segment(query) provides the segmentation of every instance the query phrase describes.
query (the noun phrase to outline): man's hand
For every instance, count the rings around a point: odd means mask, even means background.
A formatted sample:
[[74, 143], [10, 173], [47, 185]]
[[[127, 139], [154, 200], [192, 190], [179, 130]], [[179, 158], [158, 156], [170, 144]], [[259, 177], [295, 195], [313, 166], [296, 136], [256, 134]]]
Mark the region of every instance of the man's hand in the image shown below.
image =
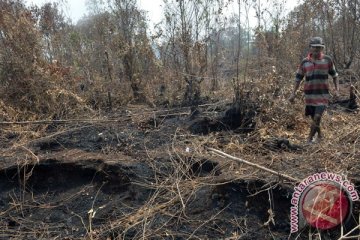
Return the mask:
[[295, 93], [292, 93], [288, 100], [290, 103], [294, 103], [296, 97]]

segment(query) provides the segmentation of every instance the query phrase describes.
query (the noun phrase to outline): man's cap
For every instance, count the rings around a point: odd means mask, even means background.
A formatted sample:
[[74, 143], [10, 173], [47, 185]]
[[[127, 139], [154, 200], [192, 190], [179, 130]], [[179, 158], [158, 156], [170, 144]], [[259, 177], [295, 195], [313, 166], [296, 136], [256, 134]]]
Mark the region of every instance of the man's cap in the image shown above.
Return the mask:
[[310, 46], [311, 47], [325, 47], [325, 45], [323, 39], [320, 37], [314, 37], [310, 39], [309, 47]]

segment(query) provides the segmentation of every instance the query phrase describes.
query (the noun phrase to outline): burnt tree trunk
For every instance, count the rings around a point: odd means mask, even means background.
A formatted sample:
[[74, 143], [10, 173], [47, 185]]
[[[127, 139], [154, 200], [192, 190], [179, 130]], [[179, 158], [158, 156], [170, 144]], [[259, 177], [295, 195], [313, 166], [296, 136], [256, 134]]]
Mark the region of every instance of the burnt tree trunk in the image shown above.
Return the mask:
[[350, 88], [350, 93], [348, 107], [350, 110], [354, 110], [358, 108], [358, 107], [357, 100], [356, 102], [357, 97], [355, 93], [355, 88], [356, 87], [352, 86]]
[[191, 112], [190, 114], [193, 119], [199, 112], [198, 107], [200, 103], [201, 90], [200, 85], [202, 78], [198, 79], [193, 76], [189, 76], [191, 77], [185, 77], [185, 82], [186, 80], [187, 84], [184, 96], [184, 104], [186, 105], [190, 105], [191, 107]]
[[107, 51], [105, 51], [105, 59], [107, 70], [108, 77], [109, 79], [108, 92], [108, 105], [110, 112], [112, 109], [112, 101], [111, 90], [111, 86], [113, 81], [112, 74], [112, 67], [109, 59], [109, 55]]

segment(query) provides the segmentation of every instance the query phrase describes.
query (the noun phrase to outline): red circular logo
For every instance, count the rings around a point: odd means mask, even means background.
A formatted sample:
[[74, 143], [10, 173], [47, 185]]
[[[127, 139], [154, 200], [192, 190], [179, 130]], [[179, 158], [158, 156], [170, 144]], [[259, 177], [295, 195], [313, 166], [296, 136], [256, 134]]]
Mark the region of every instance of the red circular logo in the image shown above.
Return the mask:
[[322, 182], [310, 186], [305, 190], [302, 201], [302, 212], [305, 219], [311, 226], [324, 230], [333, 228], [343, 222], [349, 212], [350, 204], [349, 200], [342, 190], [338, 187], [330, 183], [326, 183]]

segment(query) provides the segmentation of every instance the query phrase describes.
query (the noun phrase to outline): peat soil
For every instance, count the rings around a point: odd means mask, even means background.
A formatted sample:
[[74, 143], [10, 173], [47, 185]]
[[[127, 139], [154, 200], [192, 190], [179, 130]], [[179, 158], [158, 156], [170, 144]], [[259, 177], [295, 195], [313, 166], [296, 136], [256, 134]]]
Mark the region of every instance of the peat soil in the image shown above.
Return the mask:
[[[214, 131], [225, 131], [228, 136], [245, 133], [254, 128], [254, 124], [251, 120], [253, 112], [246, 112], [241, 115], [245, 121], [235, 127], [220, 118], [210, 117], [190, 121], [188, 117], [177, 112], [155, 116], [151, 115], [125, 118], [116, 123], [90, 123], [79, 125], [66, 125], [66, 131], [60, 131], [60, 126], [49, 126], [47, 136], [27, 143], [25, 153], [15, 149], [13, 153], [2, 156], [0, 167], [0, 239], [252, 239], [308, 239], [311, 235], [315, 240], [317, 233], [323, 239], [337, 239], [340, 229], [322, 232], [307, 227], [297, 234], [290, 235], [290, 203], [293, 186], [284, 182], [270, 182], [266, 179], [240, 179], [229, 174], [221, 166], [222, 158], [194, 155], [189, 157], [185, 146], [196, 138], [196, 134], [206, 135]], [[358, 203], [354, 203], [353, 216], [345, 226], [346, 231], [357, 225], [355, 218], [360, 215]], [[9, 137], [3, 147], [3, 152], [15, 142], [17, 138]], [[224, 117], [230, 117], [229, 111]], [[235, 133], [228, 129], [235, 128]]]

